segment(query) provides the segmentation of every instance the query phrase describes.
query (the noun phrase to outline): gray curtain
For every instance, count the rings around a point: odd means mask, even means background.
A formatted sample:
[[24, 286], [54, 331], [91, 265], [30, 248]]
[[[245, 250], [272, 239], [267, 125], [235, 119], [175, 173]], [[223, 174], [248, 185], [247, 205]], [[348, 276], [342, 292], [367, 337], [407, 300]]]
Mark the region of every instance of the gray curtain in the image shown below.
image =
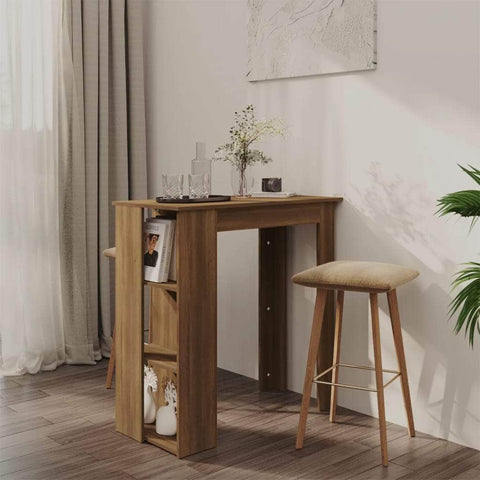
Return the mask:
[[110, 353], [114, 320], [114, 264], [102, 255], [103, 250], [115, 245], [114, 207], [111, 202], [118, 199], [146, 198], [146, 157], [142, 22], [142, 0], [64, 0], [63, 20], [65, 39], [63, 60], [66, 77], [65, 107], [68, 112], [69, 121], [61, 142], [64, 153], [59, 172], [60, 183], [62, 187], [60, 229], [62, 236], [62, 271], [67, 363], [91, 363]]

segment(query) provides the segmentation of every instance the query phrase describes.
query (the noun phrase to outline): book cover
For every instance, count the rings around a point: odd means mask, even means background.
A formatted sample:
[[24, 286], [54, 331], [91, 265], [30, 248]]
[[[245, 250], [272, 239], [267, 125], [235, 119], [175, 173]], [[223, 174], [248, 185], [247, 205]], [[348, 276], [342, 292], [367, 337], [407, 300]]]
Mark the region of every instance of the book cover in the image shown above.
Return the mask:
[[254, 192], [251, 194], [252, 198], [288, 198], [293, 196], [297, 196], [295, 192]]
[[168, 280], [173, 281], [177, 281], [177, 247], [175, 239], [175, 231], [173, 236], [172, 243], [172, 252], [168, 277]]
[[146, 220], [144, 228], [144, 239], [145, 243], [144, 252], [144, 276], [145, 280], [156, 282], [164, 282], [168, 281], [168, 277], [170, 262], [173, 238], [175, 226], [175, 221], [167, 219], [150, 218]]

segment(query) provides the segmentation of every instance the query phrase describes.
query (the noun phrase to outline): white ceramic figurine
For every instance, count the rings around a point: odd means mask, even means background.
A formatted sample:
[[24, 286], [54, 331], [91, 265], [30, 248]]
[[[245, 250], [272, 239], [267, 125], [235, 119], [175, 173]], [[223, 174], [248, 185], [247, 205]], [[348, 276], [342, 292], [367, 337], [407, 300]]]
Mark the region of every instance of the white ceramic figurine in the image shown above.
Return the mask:
[[154, 423], [155, 419], [156, 407], [153, 392], [157, 392], [158, 380], [157, 376], [151, 367], [144, 365], [144, 422], [149, 424]]
[[171, 436], [175, 435], [177, 431], [177, 420], [176, 416], [177, 394], [175, 384], [169, 379], [166, 383], [164, 391], [165, 401], [166, 405], [161, 407], [157, 412], [156, 421], [156, 430], [157, 434]]

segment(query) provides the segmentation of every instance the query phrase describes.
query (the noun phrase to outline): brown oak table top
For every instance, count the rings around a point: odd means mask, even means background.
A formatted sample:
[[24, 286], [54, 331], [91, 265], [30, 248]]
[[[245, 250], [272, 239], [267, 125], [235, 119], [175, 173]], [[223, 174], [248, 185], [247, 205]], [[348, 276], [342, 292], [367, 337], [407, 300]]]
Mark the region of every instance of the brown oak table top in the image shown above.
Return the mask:
[[232, 197], [232, 201], [220, 202], [190, 203], [159, 203], [154, 199], [119, 201], [114, 201], [112, 205], [154, 209], [166, 211], [175, 211], [208, 210], [218, 210], [251, 207], [258, 207], [288, 205], [295, 206], [325, 203], [338, 203], [342, 201], [343, 197], [316, 196], [298, 195], [293, 197], [283, 198], [246, 198]]

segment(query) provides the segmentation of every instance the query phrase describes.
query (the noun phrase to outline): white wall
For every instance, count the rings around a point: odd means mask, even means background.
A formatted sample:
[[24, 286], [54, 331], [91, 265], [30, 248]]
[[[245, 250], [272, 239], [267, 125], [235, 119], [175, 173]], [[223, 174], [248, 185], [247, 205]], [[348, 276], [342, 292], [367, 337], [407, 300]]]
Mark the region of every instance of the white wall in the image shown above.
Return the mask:
[[[451, 278], [459, 263], [478, 259], [480, 226], [468, 235], [468, 222], [434, 217], [436, 199], [447, 192], [473, 186], [455, 163], [480, 165], [480, 2], [475, 0], [378, 1], [378, 70], [369, 72], [250, 83], [245, 80], [246, 52], [246, 2], [242, 0], [149, 1], [146, 11], [147, 111], [150, 195], [158, 193], [162, 172], [188, 172], [196, 140], [206, 141], [209, 151], [226, 140], [233, 112], [252, 102], [262, 117], [282, 116], [290, 128], [286, 140], [269, 140], [263, 147], [274, 159], [273, 164], [256, 171], [257, 176], [282, 175], [285, 187], [306, 194], [340, 194], [345, 200], [338, 210], [336, 247], [338, 259], [366, 259], [400, 263], [420, 270], [421, 277], [398, 291], [417, 429], [480, 449], [480, 347], [471, 350], [464, 338], [452, 335], [452, 323], [447, 323]], [[219, 234], [218, 282], [219, 366], [257, 378], [257, 231]], [[288, 387], [301, 392], [314, 297], [312, 289], [290, 286], [288, 310]], [[342, 350], [345, 360], [362, 363], [372, 361], [367, 295], [347, 294]], [[311, 266], [315, 263], [314, 227], [302, 226], [289, 231], [289, 274]], [[340, 405], [376, 415], [375, 397], [362, 392], [341, 391]], [[388, 421], [406, 425], [399, 385], [394, 383], [386, 392]], [[385, 301], [380, 302], [385, 368], [396, 366]], [[217, 163], [214, 173], [214, 192], [229, 192], [229, 169]], [[357, 373], [345, 375], [342, 380], [361, 381]]]

